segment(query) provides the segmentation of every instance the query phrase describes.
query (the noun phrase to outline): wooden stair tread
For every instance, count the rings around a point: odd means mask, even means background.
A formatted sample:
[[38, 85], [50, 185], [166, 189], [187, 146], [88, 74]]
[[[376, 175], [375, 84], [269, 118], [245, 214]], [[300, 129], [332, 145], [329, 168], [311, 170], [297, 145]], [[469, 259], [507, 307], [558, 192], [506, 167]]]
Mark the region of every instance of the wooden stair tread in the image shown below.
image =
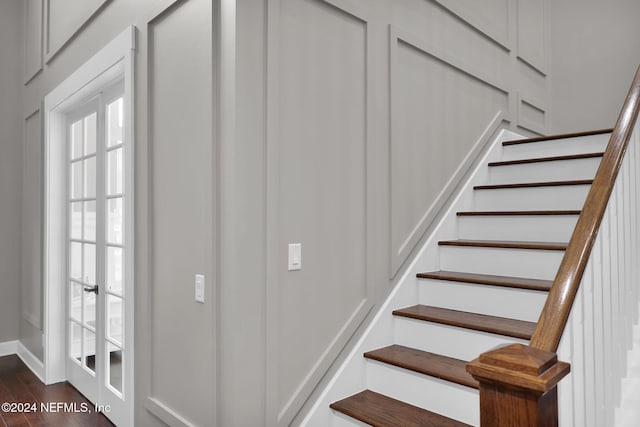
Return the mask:
[[537, 323], [488, 315], [487, 315], [429, 306], [421, 305], [414, 306], [392, 311], [394, 315], [469, 329], [481, 331], [529, 340], [534, 332]]
[[364, 357], [381, 362], [389, 364], [448, 381], [469, 387], [478, 389], [478, 383], [466, 370], [466, 361], [437, 354], [403, 346], [399, 345], [392, 345], [387, 347], [382, 348], [365, 353]]
[[614, 130], [612, 129], [601, 129], [597, 130], [569, 133], [547, 136], [538, 137], [516, 140], [506, 141], [502, 142], [503, 146], [515, 145], [519, 144], [553, 140], [558, 139], [564, 139], [578, 137], [589, 136], [610, 133]]
[[548, 291], [553, 284], [553, 280], [545, 280], [507, 276], [503, 276], [469, 273], [445, 271], [435, 271], [433, 272], [426, 272], [417, 274], [417, 278], [440, 280], [489, 285], [533, 290]]
[[562, 186], [585, 185], [591, 185], [593, 182], [592, 178], [588, 180], [569, 180], [559, 181], [537, 182], [518, 183], [502, 184], [478, 185], [473, 187], [476, 190], [483, 190], [502, 189], [519, 188], [542, 187]]
[[579, 210], [530, 210], [526, 211], [469, 211], [457, 212], [457, 216], [524, 216], [528, 215], [533, 216], [539, 216], [566, 215], [578, 215], [582, 212]]
[[478, 247], [504, 248], [523, 249], [548, 250], [566, 250], [567, 243], [561, 242], [545, 242], [523, 241], [512, 241], [490, 240], [467, 240], [461, 239], [459, 240], [438, 241], [438, 245], [443, 246], [455, 246]]
[[366, 390], [331, 404], [332, 409], [375, 427], [470, 427], [469, 425], [418, 407], [369, 390]]
[[602, 152], [596, 152], [592, 153], [589, 153], [557, 156], [534, 158], [521, 159], [517, 160], [503, 161], [492, 162], [488, 163], [488, 166], [493, 167], [505, 166], [523, 164], [527, 164], [543, 162], [547, 162], [567, 160], [573, 160], [595, 158], [601, 157], [605, 154]]

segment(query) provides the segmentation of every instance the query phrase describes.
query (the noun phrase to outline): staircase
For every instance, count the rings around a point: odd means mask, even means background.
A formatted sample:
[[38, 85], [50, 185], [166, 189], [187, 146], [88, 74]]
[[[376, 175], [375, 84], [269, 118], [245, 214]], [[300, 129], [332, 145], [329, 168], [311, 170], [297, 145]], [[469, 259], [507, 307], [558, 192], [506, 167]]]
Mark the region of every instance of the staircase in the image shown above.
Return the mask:
[[[549, 137], [509, 140], [514, 134], [503, 131], [422, 250], [345, 363], [302, 425], [333, 426], [371, 425], [378, 426], [456, 426], [479, 425], [478, 383], [465, 369], [467, 362], [490, 349], [509, 343], [528, 343], [536, 327], [537, 321], [609, 139], [611, 129]], [[321, 408], [330, 403], [331, 412]]]

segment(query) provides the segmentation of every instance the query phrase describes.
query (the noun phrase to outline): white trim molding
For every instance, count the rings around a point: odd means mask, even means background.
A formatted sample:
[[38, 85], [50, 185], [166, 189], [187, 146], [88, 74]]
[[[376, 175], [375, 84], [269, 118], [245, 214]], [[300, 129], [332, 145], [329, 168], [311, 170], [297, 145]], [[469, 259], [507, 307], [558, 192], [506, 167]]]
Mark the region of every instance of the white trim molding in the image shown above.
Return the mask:
[[[135, 50], [136, 28], [130, 25], [125, 30], [68, 77], [45, 97], [43, 110], [44, 120], [44, 260], [43, 265], [44, 301], [44, 368], [43, 383], [50, 384], [66, 380], [66, 298], [66, 215], [65, 152], [63, 143], [65, 136], [66, 112], [100, 90], [120, 79], [124, 80], [125, 139], [128, 143], [125, 149], [127, 168], [133, 168], [133, 106], [134, 86], [133, 55]], [[133, 391], [134, 331], [133, 322], [128, 322], [125, 333], [129, 372], [124, 379], [128, 397], [127, 418], [133, 420]], [[134, 319], [133, 310], [134, 304], [133, 289], [130, 285], [125, 292], [126, 304], [125, 318]], [[127, 220], [128, 234], [133, 235], [133, 204]], [[133, 258], [127, 261], [129, 283], [133, 283]], [[132, 188], [132, 174], [128, 173], [129, 180]], [[131, 255], [134, 250], [131, 244]]]
[[44, 364], [25, 346], [19, 340], [11, 340], [13, 341], [0, 342], [0, 357], [10, 356], [11, 355], [17, 355], [28, 368], [37, 376], [40, 381], [44, 382]]
[[45, 373], [45, 367], [43, 363], [29, 350], [19, 341], [15, 341], [11, 343], [16, 343], [16, 347], [14, 352], [25, 364], [38, 378], [38, 379], [44, 383]]
[[8, 356], [9, 355], [16, 354], [17, 352], [17, 347], [18, 343], [17, 339], [12, 341], [0, 342], [0, 357]]
[[147, 410], [148, 410], [166, 424], [172, 427], [195, 427], [195, 425], [190, 422], [177, 412], [166, 405], [156, 398], [152, 397], [148, 397], [145, 406]]

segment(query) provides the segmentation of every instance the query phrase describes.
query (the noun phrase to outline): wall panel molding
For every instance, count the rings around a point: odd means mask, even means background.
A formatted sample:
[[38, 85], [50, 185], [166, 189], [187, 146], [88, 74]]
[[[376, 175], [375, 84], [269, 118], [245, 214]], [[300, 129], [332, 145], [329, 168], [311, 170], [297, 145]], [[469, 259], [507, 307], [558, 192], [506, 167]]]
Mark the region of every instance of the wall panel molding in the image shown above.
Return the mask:
[[[373, 39], [369, 26], [370, 12], [360, 1], [348, 0], [312, 0], [304, 3], [307, 7], [315, 7], [318, 11], [307, 9], [308, 13], [330, 13], [322, 19], [337, 19], [334, 25], [362, 27], [364, 39], [362, 43], [364, 98], [350, 100], [356, 105], [361, 105], [364, 128], [362, 153], [351, 155], [363, 157], [353, 166], [359, 169], [362, 163], [362, 187], [352, 199], [362, 198], [362, 216], [358, 223], [362, 225], [362, 263], [353, 267], [363, 269], [362, 283], [352, 283], [358, 290], [359, 300], [354, 302], [348, 312], [340, 312], [340, 327], [311, 362], [310, 370], [298, 380], [291, 394], [276, 396], [267, 393], [267, 424], [288, 426], [354, 333], [369, 313], [372, 307], [367, 252], [369, 225], [367, 213], [368, 192], [372, 191], [368, 184], [368, 174], [374, 174], [368, 168], [370, 152], [369, 147], [372, 130], [371, 112], [375, 107], [371, 96], [373, 59], [372, 50]], [[298, 0], [291, 2], [276, 0], [269, 2], [267, 32], [269, 57], [267, 71], [268, 107], [266, 147], [267, 163], [266, 177], [268, 198], [266, 202], [267, 222], [267, 294], [266, 299], [267, 321], [266, 331], [267, 355], [267, 390], [280, 390], [281, 373], [278, 362], [283, 358], [279, 333], [282, 326], [279, 316], [283, 285], [280, 279], [281, 236], [283, 232], [279, 220], [283, 198], [280, 187], [283, 145], [280, 116], [286, 81], [280, 81], [286, 60], [283, 41], [284, 25], [283, 8], [303, 4]], [[360, 49], [358, 42], [345, 49]]]
[[517, 59], [543, 76], [547, 75], [549, 51], [549, 35], [547, 13], [548, 6], [545, 0], [517, 0], [517, 26], [518, 36]]
[[391, 65], [393, 69], [393, 60], [395, 49], [397, 50], [398, 40], [446, 64], [452, 68], [465, 74], [491, 87], [508, 95], [512, 91], [510, 86], [493, 78], [465, 59], [462, 55], [457, 55], [418, 37], [393, 25], [389, 25], [391, 49]]
[[44, 41], [45, 60], [48, 64], [93, 18], [112, 0], [46, 0], [45, 7], [44, 32], [45, 36]]
[[548, 120], [547, 109], [542, 101], [538, 100], [534, 100], [530, 97], [525, 97], [520, 93], [518, 93], [518, 120], [517, 125], [521, 128], [535, 133], [541, 135], [545, 135], [548, 128]]
[[[21, 310], [23, 319], [39, 330], [42, 330], [42, 279], [41, 275], [42, 255], [42, 233], [43, 216], [41, 199], [32, 195], [41, 193], [43, 186], [42, 162], [43, 156], [43, 134], [42, 129], [43, 121], [40, 107], [24, 117], [23, 173], [23, 197], [22, 201], [23, 215], [21, 271], [22, 282], [21, 291]], [[27, 164], [27, 159], [36, 162]]]
[[[490, 139], [496, 128], [504, 122], [511, 122], [512, 88], [483, 73], [474, 66], [463, 59], [390, 24], [389, 28], [390, 38], [390, 81], [391, 93], [389, 110], [391, 127], [389, 146], [390, 157], [389, 162], [390, 173], [389, 178], [389, 186], [391, 193], [391, 201], [389, 205], [389, 215], [391, 235], [390, 268], [390, 278], [394, 277], [420, 241], [425, 232], [457, 185], [467, 167], [471, 165], [475, 158]], [[411, 228], [409, 233], [400, 237], [399, 232], [394, 226], [395, 218], [399, 213], [393, 201], [394, 197], [394, 148], [398, 141], [397, 134], [396, 115], [399, 109], [394, 94], [397, 83], [398, 51], [400, 43], [405, 45], [425, 56], [445, 65], [448, 69], [455, 73], [460, 73], [471, 78], [480, 84], [505, 97], [505, 104], [493, 112], [493, 118], [488, 126], [481, 134], [475, 142], [472, 148], [455, 172], [443, 187], [441, 191]]]
[[152, 397], [148, 397], [145, 403], [145, 408], [154, 415], [169, 426], [172, 427], [196, 427], [196, 425], [190, 422], [176, 411], [157, 399]]
[[315, 387], [319, 382], [332, 363], [344, 347], [349, 339], [355, 332], [372, 309], [373, 305], [368, 298], [364, 298], [357, 306], [348, 318], [334, 338], [317, 360], [308, 374], [301, 382], [299, 386], [286, 403], [279, 411], [277, 418], [277, 426], [289, 426], [299, 409], [304, 403]]
[[[207, 420], [215, 419], [216, 407], [216, 285], [215, 238], [216, 210], [215, 177], [216, 153], [215, 116], [216, 34], [214, 30], [216, 9], [210, 0], [160, 0], [150, 7], [146, 16], [146, 112], [147, 146], [144, 154], [147, 164], [148, 233], [145, 246], [149, 248], [146, 299], [149, 305], [144, 321], [145, 339], [142, 369], [146, 370], [144, 383], [136, 385], [145, 409], [170, 426], [192, 426], [209, 424]], [[205, 275], [205, 304], [194, 303], [192, 291], [184, 299], [173, 284], [186, 278], [192, 280], [195, 273]], [[196, 375], [192, 369], [183, 374], [167, 369], [182, 347], [186, 360], [200, 371]], [[187, 383], [198, 391], [191, 391], [198, 397], [189, 397], [180, 393], [180, 384]], [[193, 254], [181, 254], [179, 248], [190, 246]], [[185, 193], [177, 187], [190, 188]], [[198, 195], [190, 198], [189, 190]], [[189, 139], [180, 138], [188, 133]]]
[[[508, 52], [512, 50], [512, 41], [510, 40], [509, 9], [510, 0], [501, 0], [504, 8], [504, 20], [502, 23], [504, 30], [500, 32], [496, 27], [495, 22], [489, 22], [486, 18], [481, 16], [466, 3], [458, 0], [430, 0], [440, 5], [475, 30]], [[486, 3], [482, 2], [480, 7], [487, 7]], [[497, 10], [493, 14], [498, 14]]]
[[42, 69], [43, 63], [42, 59], [43, 31], [43, 21], [44, 0], [25, 0], [25, 15], [24, 38], [25, 42], [24, 53], [24, 85], [28, 84]]

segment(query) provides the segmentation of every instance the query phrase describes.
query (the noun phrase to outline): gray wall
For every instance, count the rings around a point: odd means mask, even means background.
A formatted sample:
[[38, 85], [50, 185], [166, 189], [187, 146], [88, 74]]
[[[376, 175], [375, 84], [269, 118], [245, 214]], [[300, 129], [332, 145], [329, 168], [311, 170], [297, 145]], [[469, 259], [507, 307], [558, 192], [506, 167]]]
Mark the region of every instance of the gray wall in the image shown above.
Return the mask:
[[[549, 120], [549, 41], [546, 2], [527, 0], [494, 0], [480, 7], [474, 1], [376, 0], [251, 0], [221, 2], [222, 21], [216, 17], [217, 2], [202, 0], [88, 1], [30, 0], [25, 3], [26, 34], [24, 105], [20, 121], [25, 127], [25, 165], [39, 162], [42, 154], [42, 97], [130, 23], [138, 27], [136, 62], [136, 426], [184, 424], [237, 426], [284, 425], [294, 422], [296, 415], [392, 286], [438, 212], [494, 131], [504, 126], [528, 134], [546, 133]], [[41, 178], [26, 173], [22, 205], [34, 215], [24, 216], [21, 342], [41, 358], [41, 269], [39, 205], [42, 193]], [[286, 244], [303, 243], [303, 271], [286, 272]], [[193, 302], [193, 274], [207, 275], [206, 305]], [[218, 71], [218, 46], [222, 57]]]
[[23, 121], [20, 114], [22, 103], [21, 91], [22, 75], [22, 46], [17, 42], [22, 39], [21, 13], [21, 2], [18, 0], [0, 1], [0, 58], [4, 58], [0, 62], [0, 296], [0, 342], [12, 341], [18, 338], [20, 313], [20, 290], [17, 285], [20, 279], [20, 250], [21, 170]]
[[552, 70], [554, 81], [552, 102], [554, 110], [552, 132], [569, 132], [613, 127], [640, 60], [640, 27], [636, 19], [640, 16], [640, 2], [633, 0], [614, 0], [605, 2], [596, 0], [558, 0], [552, 2]]
[[[42, 155], [42, 99], [58, 84], [129, 25], [137, 26], [136, 79], [136, 166], [136, 213], [135, 348], [136, 426], [180, 425], [183, 421], [202, 426], [209, 426], [216, 413], [215, 295], [214, 230], [214, 147], [213, 104], [215, 21], [212, 2], [208, 0], [75, 0], [29, 0], [12, 2], [16, 8], [23, 2], [26, 27], [23, 37], [4, 35], [13, 28], [18, 31], [22, 19], [0, 13], [1, 41], [22, 39], [26, 43], [24, 75], [19, 67], [8, 90], [24, 97], [24, 106], [11, 106], [18, 138], [25, 128], [22, 246], [21, 264], [14, 248], [19, 246], [18, 215], [14, 206], [20, 207], [20, 192], [8, 185], [5, 175], [16, 174], [19, 184], [20, 170], [14, 163], [22, 155], [10, 144], [20, 139], [6, 137], [3, 129], [0, 162], [3, 226], [5, 211], [14, 217], [10, 227], [1, 228], [0, 259], [3, 274], [1, 285], [17, 295], [11, 301], [3, 294], [1, 311], [0, 333], [15, 339], [18, 333], [17, 320], [21, 317], [20, 340], [37, 358], [42, 358], [42, 251], [42, 177], [40, 171]], [[194, 277], [196, 273], [206, 275], [205, 305], [194, 302]], [[11, 53], [3, 53], [3, 57], [19, 57], [20, 45], [16, 43]], [[17, 309], [19, 288], [22, 294], [22, 317]], [[22, 266], [22, 280], [18, 289], [17, 266]], [[0, 81], [3, 89], [8, 76], [3, 69]], [[9, 8], [9, 2], [0, 1], [0, 8]], [[7, 97], [3, 95], [0, 101], [4, 110]], [[5, 257], [5, 247], [14, 247]]]
[[[197, 425], [249, 426], [294, 424], [309, 402], [394, 284], [452, 191], [494, 132], [501, 127], [532, 135], [551, 132], [551, 82], [561, 89], [571, 78], [551, 60], [551, 2], [534, 0], [493, 0], [487, 2], [440, 0], [249, 0], [220, 2], [223, 19], [217, 19], [218, 2], [206, 0], [94, 0], [90, 1], [26, 0], [26, 34], [24, 105], [18, 119], [20, 132], [25, 129], [24, 166], [41, 161], [41, 101], [46, 94], [130, 23], [139, 28], [136, 61], [136, 426], [182, 425], [182, 419]], [[22, 206], [36, 213], [22, 218], [22, 319], [20, 339], [36, 356], [41, 357], [41, 324], [32, 317], [41, 312], [40, 254], [37, 250], [41, 235], [36, 202], [42, 194], [41, 179], [26, 172]], [[303, 243], [303, 271], [287, 272], [287, 243]], [[193, 302], [193, 274], [206, 274], [206, 305]], [[41, 5], [53, 8], [48, 25], [43, 25]], [[554, 115], [566, 107], [554, 98]], [[9, 189], [20, 206], [20, 195]]]
[[[233, 116], [222, 120], [220, 195], [220, 325], [235, 325], [220, 328], [219, 355], [220, 424], [225, 426], [294, 425], [337, 363], [390, 290], [449, 195], [496, 129], [506, 127], [525, 134], [548, 133], [550, 116], [549, 5], [545, 1], [497, 0], [478, 5], [475, 1], [375, 0], [249, 0], [238, 2]], [[287, 272], [287, 243], [302, 243], [302, 271]]]

